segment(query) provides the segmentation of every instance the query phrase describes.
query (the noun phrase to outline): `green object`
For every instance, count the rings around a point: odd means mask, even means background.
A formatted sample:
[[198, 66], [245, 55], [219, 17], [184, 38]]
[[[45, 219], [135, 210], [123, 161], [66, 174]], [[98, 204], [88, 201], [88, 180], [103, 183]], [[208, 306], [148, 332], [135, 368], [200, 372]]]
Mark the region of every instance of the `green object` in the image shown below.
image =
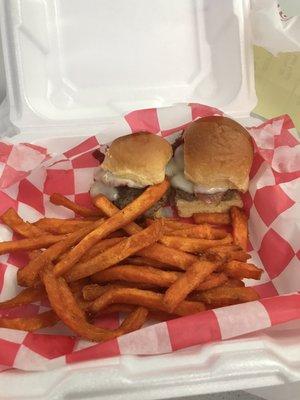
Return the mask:
[[280, 6], [284, 11], [287, 16], [290, 17], [298, 15], [300, 15], [300, 4], [299, 0], [279, 0], [279, 4]]
[[254, 46], [255, 73], [255, 82], [258, 101], [257, 105], [253, 112], [266, 118], [271, 118], [283, 114], [288, 114], [293, 120], [297, 129], [300, 130], [300, 52], [288, 53], [281, 53], [277, 56], [274, 56], [266, 50], [260, 47]]

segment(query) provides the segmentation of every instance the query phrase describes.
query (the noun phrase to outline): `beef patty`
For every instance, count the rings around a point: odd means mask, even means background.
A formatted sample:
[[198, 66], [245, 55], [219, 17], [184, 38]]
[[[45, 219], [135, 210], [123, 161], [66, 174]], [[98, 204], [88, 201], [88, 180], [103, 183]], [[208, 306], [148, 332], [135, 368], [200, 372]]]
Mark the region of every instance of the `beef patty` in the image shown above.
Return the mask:
[[195, 201], [200, 200], [210, 204], [215, 203], [213, 204], [218, 204], [222, 201], [227, 200], [227, 201], [233, 198], [236, 191], [231, 189], [227, 190], [226, 192], [222, 192], [214, 194], [204, 194], [200, 193], [198, 194], [192, 193], [192, 194], [184, 191], [180, 189], [175, 189], [173, 188], [174, 193], [173, 194], [173, 199], [174, 197], [176, 202], [178, 200]]
[[[146, 188], [133, 188], [126, 186], [121, 186], [117, 188], [118, 192], [118, 199], [114, 201], [114, 203], [118, 208], [122, 209], [143, 193]], [[153, 216], [160, 208], [165, 206], [166, 204], [167, 206], [168, 198], [168, 190], [163, 197], [160, 200], [144, 213], [144, 216], [149, 217], [153, 217]]]

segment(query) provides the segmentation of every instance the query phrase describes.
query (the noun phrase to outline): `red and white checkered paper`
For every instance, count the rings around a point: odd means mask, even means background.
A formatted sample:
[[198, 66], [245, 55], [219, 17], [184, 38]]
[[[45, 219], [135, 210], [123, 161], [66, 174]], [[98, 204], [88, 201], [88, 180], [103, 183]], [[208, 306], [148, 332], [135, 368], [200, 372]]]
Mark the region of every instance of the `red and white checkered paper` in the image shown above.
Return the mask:
[[[288, 116], [280, 116], [249, 130], [256, 144], [256, 148], [249, 192], [244, 195], [245, 208], [249, 215], [250, 242], [249, 249], [253, 262], [265, 271], [259, 283], [248, 280], [247, 285], [254, 285], [262, 300], [208, 311], [202, 313], [148, 326], [140, 330], [103, 344], [96, 344], [78, 339], [60, 323], [55, 327], [35, 333], [29, 333], [0, 328], [0, 370], [13, 367], [23, 370], [46, 370], [81, 361], [126, 354], [145, 355], [166, 353], [201, 343], [231, 338], [295, 319], [300, 318], [300, 267], [299, 261], [300, 213], [299, 197], [300, 193], [300, 145], [293, 133], [294, 125]], [[108, 130], [96, 137], [90, 137], [80, 144], [58, 156], [53, 157], [47, 153], [47, 149], [27, 144], [12, 145], [6, 142], [0, 143], [0, 213], [12, 206], [25, 220], [33, 221], [44, 216], [73, 217], [72, 212], [51, 204], [48, 196], [53, 192], [59, 192], [84, 205], [90, 204], [88, 191], [93, 178], [94, 169], [98, 163], [92, 156], [93, 151], [106, 142], [121, 134], [145, 130], [167, 137], [181, 130], [188, 123], [200, 117], [221, 114], [219, 110], [198, 104], [190, 104], [166, 108], [135, 111], [116, 122], [112, 132]], [[25, 254], [11, 254], [0, 257], [0, 301], [10, 298], [20, 290], [16, 285], [16, 271], [27, 263]], [[2, 311], [0, 315], [17, 316], [28, 316], [47, 310], [47, 304], [38, 303], [12, 310]], [[99, 326], [114, 328], [119, 324], [119, 315], [111, 315], [96, 321]], [[0, 224], [0, 240], [10, 240], [13, 235], [9, 229]]]

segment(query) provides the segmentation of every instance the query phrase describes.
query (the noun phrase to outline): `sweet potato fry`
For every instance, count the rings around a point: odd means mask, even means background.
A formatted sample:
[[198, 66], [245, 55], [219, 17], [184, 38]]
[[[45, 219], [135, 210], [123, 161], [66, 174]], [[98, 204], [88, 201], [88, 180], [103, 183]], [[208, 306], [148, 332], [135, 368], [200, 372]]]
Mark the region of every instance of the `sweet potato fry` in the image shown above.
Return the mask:
[[48, 234], [50, 235], [44, 235], [39, 237], [29, 238], [12, 241], [0, 242], [0, 255], [17, 251], [32, 250], [40, 249], [42, 248], [46, 248], [67, 238], [63, 235], [56, 236]]
[[27, 238], [40, 236], [47, 233], [37, 227], [34, 226], [34, 225], [24, 221], [23, 220], [17, 213], [13, 208], [10, 208], [0, 216], [0, 218], [2, 222], [9, 226], [13, 231]]
[[[102, 253], [87, 261], [77, 264], [67, 273], [66, 277], [68, 281], [73, 281], [88, 276], [92, 275], [109, 267], [116, 264], [145, 247], [149, 246], [160, 238], [163, 233], [162, 221], [158, 221], [144, 230], [134, 235], [124, 239], [122, 241], [111, 247]], [[61, 274], [61, 270], [57, 268], [58, 263], [54, 268], [54, 272], [57, 277]]]
[[246, 278], [251, 279], [259, 280], [261, 277], [263, 270], [255, 266], [254, 264], [236, 261], [230, 261], [222, 266], [220, 269], [225, 272], [228, 276], [233, 278], [240, 279]]
[[203, 261], [199, 260], [199, 261], [193, 264], [187, 269], [185, 273], [180, 276], [167, 290], [164, 296], [164, 303], [166, 306], [167, 311], [172, 313], [175, 309], [188, 295], [190, 293], [197, 288], [197, 286], [201, 283], [217, 268], [217, 264], [214, 264], [208, 261]]
[[166, 226], [172, 230], [175, 230], [188, 229], [198, 225], [191, 222], [187, 222], [182, 220], [180, 220], [173, 218], [164, 218], [165, 224]]
[[[165, 263], [160, 262], [155, 260], [149, 259], [151, 258], [136, 256], [135, 256], [127, 258], [124, 262], [121, 262], [121, 264], [128, 264], [140, 266], [141, 265], [149, 266], [154, 268], [158, 268], [164, 270], [174, 270], [174, 267], [171, 266]], [[179, 269], [175, 267], [176, 271], [177, 270]]]
[[233, 278], [228, 278], [227, 282], [225, 282], [224, 286], [233, 287], [245, 287], [245, 283], [242, 280]]
[[93, 210], [75, 203], [64, 196], [58, 193], [54, 193], [50, 196], [50, 200], [53, 204], [67, 208], [73, 211], [74, 213], [83, 217], [95, 217], [102, 216], [102, 213], [98, 210]]
[[149, 319], [158, 320], [156, 321], [161, 321], [161, 322], [170, 320], [178, 318], [176, 314], [170, 314], [170, 313], [157, 310], [149, 310]]
[[[98, 315], [105, 315], [113, 313], [128, 313], [133, 311], [135, 307], [136, 306], [124, 304], [112, 304], [97, 314]], [[149, 319], [152, 319], [160, 321], [165, 321], [176, 318], [177, 316], [166, 312], [154, 310], [149, 310]]]
[[168, 287], [178, 279], [183, 274], [179, 272], [169, 271], [158, 270], [160, 269], [147, 266], [138, 266], [127, 264], [123, 265], [118, 265], [107, 269], [98, 273], [91, 278], [95, 282], [101, 282], [120, 281], [140, 283], [144, 283], [160, 287]]
[[166, 234], [170, 235], [168, 236], [174, 236], [191, 238], [214, 239], [221, 239], [225, 238], [228, 234], [228, 232], [224, 230], [216, 228], [213, 227], [207, 224], [203, 224], [201, 225], [197, 225], [190, 228], [175, 230]]
[[[96, 207], [100, 209], [107, 217], [111, 217], [119, 213], [120, 209], [115, 206], [110, 200], [103, 196], [99, 196], [94, 199], [94, 203]], [[127, 233], [127, 234], [132, 235], [137, 233], [141, 231], [143, 228], [134, 222], [131, 222], [121, 228]]]
[[[116, 231], [111, 233], [107, 236], [107, 239], [117, 238], [124, 237], [124, 231], [121, 229], [120, 229]], [[127, 235], [125, 234], [125, 236], [129, 236]]]
[[[154, 244], [138, 252], [137, 255], [161, 262], [183, 270], [194, 262], [195, 262], [199, 259], [197, 257], [179, 250], [172, 249], [162, 244], [158, 243], [154, 243]], [[109, 217], [117, 213], [120, 210], [114, 205], [105, 197], [101, 197], [96, 199], [95, 205], [100, 208], [103, 213]], [[123, 228], [128, 234], [132, 235], [142, 230], [140, 226], [133, 222], [123, 227]]]
[[82, 295], [85, 301], [90, 301], [94, 300], [99, 297], [105, 292], [112, 287], [109, 285], [100, 285], [95, 283], [93, 284], [89, 284], [85, 285], [82, 289]]
[[140, 328], [147, 318], [148, 312], [145, 308], [139, 307], [133, 311], [133, 313], [128, 316], [120, 327], [113, 331], [94, 326], [87, 322], [84, 311], [80, 308], [73, 295], [64, 278], [55, 278], [53, 272], [47, 269], [42, 272], [42, 280], [44, 283], [48, 296], [50, 302], [55, 312], [69, 328], [82, 337], [89, 340], [96, 341], [102, 341], [109, 340], [121, 335]]
[[[122, 236], [124, 237], [120, 237], [105, 239], [101, 241], [94, 246], [87, 252], [84, 254], [81, 260], [83, 262], [93, 258], [94, 257], [103, 252], [109, 248], [123, 240], [127, 236]], [[62, 253], [60, 257], [58, 257], [57, 261], [60, 261], [65, 255], [65, 253]]]
[[[80, 241], [66, 256], [66, 257], [56, 264], [55, 269], [56, 274], [65, 274], [93, 245], [114, 231], [125, 226], [136, 218], [141, 215], [149, 208], [157, 202], [165, 193], [169, 187], [169, 182], [165, 179], [162, 183], [149, 187], [137, 198], [123, 209], [103, 222], [100, 227], [97, 228]], [[95, 203], [97, 206], [97, 197]]]
[[[198, 225], [193, 224], [170, 219], [166, 218], [162, 218], [164, 221], [166, 227], [165, 231], [167, 236], [176, 236], [193, 238], [214, 239], [221, 239], [227, 236], [228, 232], [224, 229], [214, 227], [208, 224], [204, 224]], [[149, 219], [149, 217], [146, 221], [147, 225], [154, 223], [155, 219]]]
[[112, 332], [116, 332], [118, 337], [126, 333], [128, 333], [136, 330], [141, 328], [144, 324], [148, 318], [149, 312], [146, 308], [140, 306], [138, 307], [137, 307], [132, 311], [130, 313], [124, 320], [119, 328]]
[[38, 250], [33, 250], [28, 252], [29, 261], [30, 260], [32, 260], [39, 256], [42, 252], [42, 250], [40, 250], [36, 249]]
[[[166, 311], [166, 309], [163, 300], [163, 294], [132, 288], [121, 288], [117, 289], [111, 289], [107, 291], [90, 304], [89, 311], [95, 313], [107, 307], [112, 304], [121, 303], [139, 305], [152, 310]], [[174, 314], [183, 316], [196, 313], [205, 310], [204, 304], [200, 302], [183, 301], [178, 305], [174, 311]]]
[[92, 221], [84, 220], [66, 219], [46, 218], [42, 218], [34, 223], [33, 225], [38, 228], [44, 231], [49, 232], [53, 234], [65, 234], [74, 232], [84, 227], [90, 226], [94, 222]]
[[246, 262], [247, 260], [251, 258], [251, 256], [242, 250], [239, 251], [231, 253], [227, 260], [230, 261], [234, 260], [242, 262]]
[[[147, 266], [125, 265], [119, 265], [110, 268], [97, 274], [97, 279], [93, 278], [93, 282], [121, 281], [130, 282], [134, 282], [138, 284], [142, 283], [164, 288], [172, 285], [179, 278], [183, 276], [182, 273], [175, 271], [166, 271], [158, 270], [155, 268]], [[196, 290], [204, 290], [223, 285], [228, 279], [224, 273], [212, 273], [201, 283], [197, 285]], [[83, 297], [87, 300], [93, 300], [106, 290], [104, 286], [101, 286], [92, 284], [84, 287], [83, 290]], [[96, 297], [94, 293], [98, 294]]]
[[[102, 312], [97, 313], [97, 316], [102, 315], [106, 315], [114, 313], [129, 313], [133, 311], [136, 306], [124, 304], [113, 304], [109, 306], [101, 311]], [[93, 300], [98, 297], [100, 296], [98, 296], [93, 299]]]
[[194, 293], [190, 298], [194, 301], [201, 301], [210, 306], [214, 308], [221, 307], [234, 304], [247, 302], [252, 301], [259, 299], [259, 295], [257, 293], [253, 288], [249, 287], [232, 287], [225, 286], [214, 288], [206, 291]]
[[216, 246], [210, 249], [206, 250], [205, 249], [205, 253], [210, 253], [208, 252], [215, 253], [220, 253], [224, 252], [226, 253], [236, 251], [238, 251], [242, 249], [238, 246], [233, 244], [227, 244], [225, 245]]
[[196, 288], [197, 291], [207, 290], [213, 288], [221, 286], [227, 283], [228, 279], [228, 277], [223, 273], [217, 273], [213, 272], [215, 273], [211, 273], [203, 282], [199, 284]]
[[105, 239], [96, 244], [85, 254], [83, 256], [81, 260], [83, 262], [93, 258], [94, 257], [101, 253], [102, 253], [109, 248], [122, 241], [126, 237], [122, 236], [124, 237], [119, 237], [115, 238]]
[[230, 216], [228, 213], [197, 213], [193, 215], [194, 222], [197, 224], [201, 224], [206, 223], [214, 225], [226, 225], [231, 223]]
[[[167, 231], [171, 231], [184, 229], [188, 229], [198, 225], [196, 225], [191, 223], [185, 222], [172, 218], [162, 218], [167, 229], [165, 230]], [[148, 226], [152, 223], [155, 222], [155, 219], [148, 218], [146, 219], [146, 223]]]
[[171, 248], [159, 243], [152, 244], [153, 245], [143, 249], [136, 253], [139, 256], [146, 257], [164, 263], [166, 263], [174, 267], [184, 270], [188, 267], [194, 262], [198, 261], [198, 257], [180, 250], [178, 250]]
[[27, 288], [18, 293], [14, 298], [1, 302], [0, 303], [0, 309], [4, 309], [13, 308], [22, 305], [29, 304], [35, 302], [39, 300], [46, 295], [45, 290], [42, 288]]
[[252, 257], [249, 255], [238, 246], [234, 245], [228, 245], [224, 246], [219, 246], [213, 247], [204, 251], [203, 254], [207, 256], [214, 256], [218, 258], [224, 262], [234, 260], [246, 262], [246, 260]]
[[232, 243], [232, 237], [229, 233], [225, 238], [217, 240], [204, 239], [186, 238], [175, 236], [163, 236], [160, 240], [161, 243], [169, 247], [173, 248], [187, 252], [194, 253], [198, 253], [202, 251], [211, 247], [223, 245]]
[[18, 284], [22, 286], [33, 286], [39, 279], [39, 272], [47, 265], [58, 259], [58, 257], [77, 243], [97, 226], [97, 225], [102, 223], [97, 221], [94, 222], [92, 227], [88, 226], [89, 227], [81, 228], [79, 231], [71, 233], [67, 235], [65, 240], [62, 240], [56, 243], [43, 252], [38, 256], [30, 261], [23, 269], [19, 269], [17, 274]]
[[90, 281], [89, 280], [88, 278], [83, 278], [83, 279], [73, 282], [70, 283], [69, 286], [70, 289], [73, 294], [77, 299], [77, 294], [79, 298], [79, 295], [82, 296], [82, 292], [84, 287], [88, 285]]
[[57, 323], [59, 319], [56, 314], [52, 311], [48, 311], [37, 315], [33, 317], [15, 318], [0, 318], [0, 327], [3, 328], [13, 329], [31, 332], [39, 329], [52, 326]]
[[[157, 291], [158, 288], [152, 285], [146, 284], [139, 282], [140, 283], [135, 283], [118, 280], [102, 285], [95, 283], [85, 285], [82, 289], [82, 296], [84, 300], [89, 301], [94, 300], [100, 296], [105, 292], [110, 289], [127, 288], [135, 288], [143, 290], [148, 290]], [[71, 282], [74, 283], [76, 282]]]
[[143, 290], [148, 290], [156, 292], [160, 292], [164, 290], [158, 286], [140, 282], [134, 282], [136, 283], [131, 282], [127, 282], [119, 280], [117, 280], [113, 282], [112, 286], [116, 285], [116, 287], [124, 287], [135, 288]]
[[239, 246], [245, 251], [247, 251], [248, 243], [248, 231], [247, 218], [245, 214], [240, 208], [236, 207], [231, 207], [230, 212], [232, 221], [233, 233], [233, 243]]

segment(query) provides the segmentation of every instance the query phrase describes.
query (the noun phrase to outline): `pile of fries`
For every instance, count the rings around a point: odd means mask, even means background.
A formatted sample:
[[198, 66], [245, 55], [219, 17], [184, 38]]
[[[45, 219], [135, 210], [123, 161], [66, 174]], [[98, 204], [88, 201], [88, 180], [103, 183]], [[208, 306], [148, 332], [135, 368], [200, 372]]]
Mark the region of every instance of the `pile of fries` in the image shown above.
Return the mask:
[[[92, 341], [105, 341], [140, 328], [148, 318], [162, 321], [203, 311], [208, 309], [256, 300], [258, 296], [255, 290], [244, 285], [242, 278], [260, 279], [262, 270], [252, 264], [246, 262], [249, 257], [247, 253], [247, 220], [242, 210], [233, 207], [229, 214], [194, 214], [194, 224], [170, 218], [148, 219], [139, 224], [133, 221], [139, 218], [165, 194], [170, 184], [166, 181], [148, 188], [136, 199], [121, 211], [102, 195], [93, 200], [96, 208], [92, 210], [78, 205], [59, 194], [53, 194], [50, 199], [52, 203], [73, 210], [78, 219], [65, 219], [44, 218], [32, 223], [24, 222], [13, 209], [7, 210], [0, 218], [9, 227], [21, 238], [17, 240], [0, 243], [0, 254], [27, 250], [30, 262], [17, 272], [17, 283], [25, 288], [13, 299], [0, 303], [0, 309], [8, 309], [36, 302], [48, 297], [52, 309], [34, 317], [14, 318], [0, 317], [0, 327], [32, 331], [51, 326], [61, 320], [77, 335]], [[116, 330], [104, 329], [93, 325], [93, 319], [97, 316], [115, 312], [126, 313], [126, 318]]]

